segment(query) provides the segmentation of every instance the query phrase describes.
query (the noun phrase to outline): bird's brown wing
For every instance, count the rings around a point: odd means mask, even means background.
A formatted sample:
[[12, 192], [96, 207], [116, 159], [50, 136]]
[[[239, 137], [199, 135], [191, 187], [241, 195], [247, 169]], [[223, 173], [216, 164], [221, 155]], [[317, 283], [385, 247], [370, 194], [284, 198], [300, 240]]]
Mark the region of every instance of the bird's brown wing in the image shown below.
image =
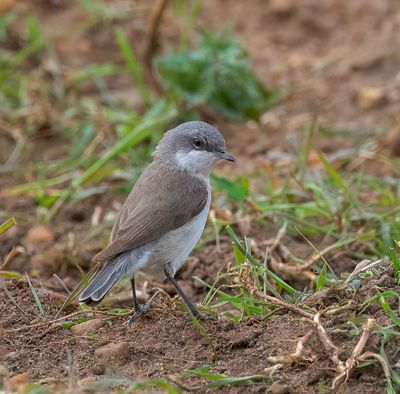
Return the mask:
[[95, 256], [93, 261], [107, 261], [125, 251], [133, 249], [157, 239], [166, 233], [183, 225], [196, 216], [204, 209], [208, 196], [208, 190], [205, 181], [181, 171], [177, 171], [169, 176], [150, 176], [141, 186], [141, 198], [136, 195], [135, 207], [115, 232], [115, 235], [109, 246]]

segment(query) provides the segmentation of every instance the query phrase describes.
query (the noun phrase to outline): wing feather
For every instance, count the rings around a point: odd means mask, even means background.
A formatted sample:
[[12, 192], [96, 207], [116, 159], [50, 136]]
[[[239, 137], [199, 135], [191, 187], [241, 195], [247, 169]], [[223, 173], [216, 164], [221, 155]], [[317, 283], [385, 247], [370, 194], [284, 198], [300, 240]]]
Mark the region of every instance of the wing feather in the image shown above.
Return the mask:
[[156, 240], [166, 233], [183, 225], [199, 214], [206, 205], [208, 197], [208, 190], [207, 183], [200, 178], [194, 177], [183, 171], [175, 171], [171, 174], [160, 176], [160, 171], [154, 172], [149, 171], [147, 174], [143, 174], [144, 179], [138, 181], [123, 207], [120, 215], [124, 220], [119, 220], [116, 227], [113, 231], [113, 236], [109, 245], [94, 257], [93, 261], [107, 261], [119, 254]]

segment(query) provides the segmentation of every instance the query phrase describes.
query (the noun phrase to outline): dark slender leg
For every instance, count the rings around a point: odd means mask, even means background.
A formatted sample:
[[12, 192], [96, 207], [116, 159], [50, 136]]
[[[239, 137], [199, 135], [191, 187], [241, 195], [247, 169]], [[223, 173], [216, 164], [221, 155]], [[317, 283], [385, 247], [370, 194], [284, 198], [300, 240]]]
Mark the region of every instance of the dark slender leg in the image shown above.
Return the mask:
[[200, 314], [196, 307], [193, 304], [186, 295], [181, 288], [173, 276], [165, 269], [165, 274], [168, 280], [173, 284], [177, 291], [180, 296], [190, 310], [192, 315], [197, 318]]
[[135, 287], [135, 280], [133, 276], [131, 279], [131, 286], [133, 298], [133, 305], [135, 310], [137, 310], [139, 308], [139, 304], [137, 300], [136, 292]]
[[131, 284], [133, 299], [134, 309], [134, 313], [130, 317], [128, 320], [129, 327], [131, 327], [132, 323], [137, 320], [140, 316], [146, 313], [154, 306], [152, 303], [148, 304], [139, 304], [137, 299], [135, 287], [135, 281], [133, 276], [131, 279]]

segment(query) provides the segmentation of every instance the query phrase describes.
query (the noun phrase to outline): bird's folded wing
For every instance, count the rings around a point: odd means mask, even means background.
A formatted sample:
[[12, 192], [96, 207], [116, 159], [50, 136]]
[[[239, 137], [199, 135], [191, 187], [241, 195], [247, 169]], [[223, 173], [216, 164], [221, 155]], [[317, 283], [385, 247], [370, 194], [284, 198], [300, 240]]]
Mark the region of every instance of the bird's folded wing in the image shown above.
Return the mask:
[[142, 193], [145, 197], [140, 199], [134, 209], [118, 229], [111, 243], [102, 251], [94, 257], [93, 261], [108, 261], [122, 252], [136, 248], [140, 246], [156, 240], [166, 233], [183, 225], [199, 214], [204, 208], [207, 202], [208, 196], [208, 191], [206, 183], [200, 179], [192, 177], [188, 180], [188, 175], [180, 175], [175, 177], [171, 184], [164, 184], [157, 185], [162, 188], [162, 192], [156, 190], [152, 193]]

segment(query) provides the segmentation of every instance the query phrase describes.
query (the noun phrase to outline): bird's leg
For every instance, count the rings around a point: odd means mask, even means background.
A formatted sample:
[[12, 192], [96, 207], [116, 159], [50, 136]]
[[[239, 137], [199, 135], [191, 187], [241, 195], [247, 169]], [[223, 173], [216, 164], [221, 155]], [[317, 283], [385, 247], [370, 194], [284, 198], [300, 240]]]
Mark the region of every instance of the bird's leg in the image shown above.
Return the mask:
[[133, 298], [134, 308], [134, 312], [130, 317], [128, 320], [129, 327], [131, 327], [132, 323], [137, 320], [140, 316], [146, 313], [153, 307], [153, 303], [147, 304], [142, 304], [138, 303], [137, 296], [136, 297], [135, 282], [134, 277], [132, 277], [131, 280], [131, 286]]
[[173, 284], [177, 291], [180, 296], [189, 309], [192, 315], [197, 318], [201, 315], [200, 314], [198, 310], [185, 294], [175, 279], [168, 271], [168, 269], [165, 269], [165, 274], [168, 280]]

